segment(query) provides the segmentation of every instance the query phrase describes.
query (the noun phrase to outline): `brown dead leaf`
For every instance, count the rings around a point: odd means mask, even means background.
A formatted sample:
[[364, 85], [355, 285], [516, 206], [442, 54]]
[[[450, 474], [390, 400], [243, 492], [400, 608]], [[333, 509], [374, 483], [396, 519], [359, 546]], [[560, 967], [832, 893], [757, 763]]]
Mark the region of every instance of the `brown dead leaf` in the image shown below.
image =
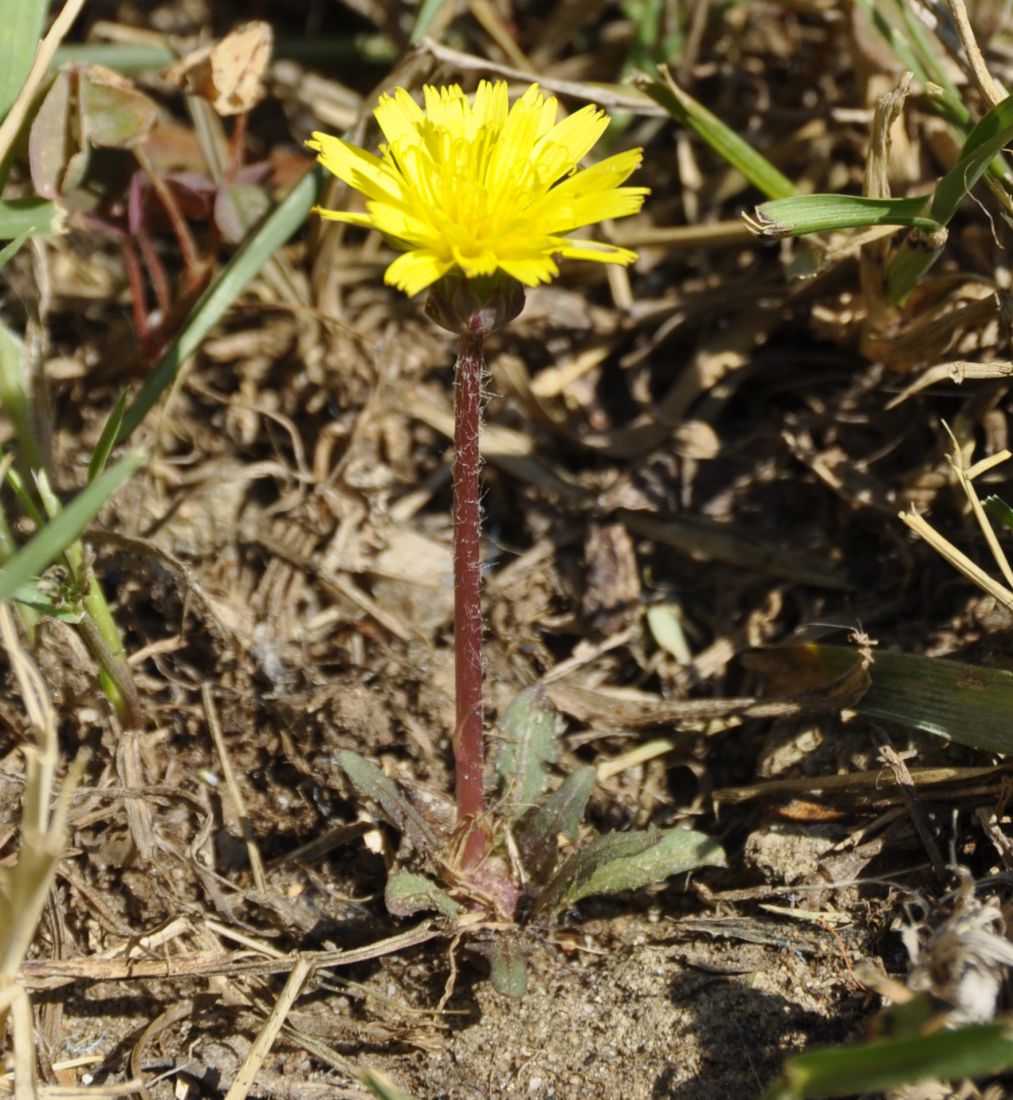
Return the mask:
[[194, 51], [171, 68], [166, 75], [186, 92], [206, 99], [220, 116], [230, 116], [244, 113], [252, 109], [263, 96], [263, 78], [271, 59], [273, 44], [273, 30], [267, 22], [252, 21], [238, 27], [213, 46]]

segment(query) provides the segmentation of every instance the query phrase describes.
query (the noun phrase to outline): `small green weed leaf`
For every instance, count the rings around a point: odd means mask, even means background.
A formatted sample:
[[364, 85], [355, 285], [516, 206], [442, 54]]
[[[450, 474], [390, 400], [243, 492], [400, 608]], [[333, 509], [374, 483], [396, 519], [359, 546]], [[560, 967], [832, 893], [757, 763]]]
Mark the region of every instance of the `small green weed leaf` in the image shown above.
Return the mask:
[[527, 991], [527, 962], [522, 946], [507, 935], [500, 935], [484, 950], [490, 965], [490, 981], [494, 988], [502, 995], [515, 999], [523, 998]]
[[56, 235], [65, 232], [66, 214], [62, 208], [49, 201], [33, 196], [27, 198], [11, 200], [0, 200], [0, 240], [23, 239], [33, 235]]
[[214, 206], [214, 215], [215, 221], [225, 240], [231, 244], [239, 244], [247, 235], [249, 231], [266, 213], [270, 206], [270, 200], [262, 187], [254, 184], [237, 182], [232, 184], [226, 184], [217, 189]]
[[990, 518], [1013, 530], [1013, 509], [1003, 500], [994, 493], [981, 500], [983, 509]]
[[119, 433], [126, 407], [128, 395], [124, 390], [108, 417], [90, 460], [88, 470], [88, 483], [92, 482], [105, 468]]
[[954, 1080], [996, 1073], [1013, 1068], [1013, 1023], [1008, 1019], [992, 1023], [975, 1025], [913, 1038], [889, 1039], [802, 1054], [787, 1060], [784, 1075], [764, 1093], [764, 1100], [808, 1100], [814, 1098], [841, 1097], [883, 1091], [930, 1080]]
[[667, 111], [678, 123], [691, 129], [728, 163], [745, 177], [749, 182], [770, 199], [783, 199], [796, 194], [796, 187], [760, 153], [699, 102], [675, 83], [667, 69], [662, 67], [663, 80], [644, 80], [639, 83], [645, 93]]
[[79, 93], [83, 135], [93, 145], [105, 148], [130, 148], [142, 142], [150, 133], [158, 120], [158, 109], [155, 103], [128, 79], [113, 71], [98, 65], [91, 65], [79, 70]]
[[0, 105], [0, 121], [5, 117], [21, 91], [33, 62], [38, 44], [42, 35], [50, 4], [48, 0], [7, 0], [0, 8]]
[[411, 1096], [398, 1086], [385, 1074], [378, 1070], [367, 1068], [357, 1070], [356, 1074], [364, 1086], [379, 1100], [412, 1100]]
[[72, 71], [63, 71], [58, 74], [50, 86], [31, 124], [28, 147], [30, 173], [34, 189], [40, 195], [52, 201], [74, 189], [82, 180], [87, 168], [88, 156], [81, 134], [75, 94], [76, 74]]
[[532, 914], [561, 912], [586, 897], [638, 889], [660, 882], [672, 875], [701, 866], [724, 866], [726, 862], [724, 852], [718, 843], [700, 833], [678, 828], [629, 832], [616, 832], [599, 837], [576, 853], [562, 866], [537, 899]]
[[457, 917], [463, 912], [462, 907], [434, 882], [422, 875], [409, 872], [398, 872], [388, 876], [384, 896], [385, 903], [388, 910], [393, 916], [404, 917], [425, 911], [435, 911], [446, 917]]
[[439, 848], [438, 839], [418, 811], [406, 797], [395, 781], [386, 776], [378, 766], [348, 749], [339, 754], [338, 763], [360, 794], [374, 802], [381, 810], [388, 822], [405, 835], [416, 851], [426, 855], [435, 855]]
[[140, 465], [143, 455], [130, 452], [83, 490], [52, 520], [44, 525], [15, 555], [0, 571], [0, 601], [14, 598], [20, 589], [35, 577], [39, 576], [70, 546], [79, 538], [87, 525], [107, 501]]
[[532, 808], [547, 786], [548, 778], [545, 766], [558, 760], [556, 740], [556, 715], [542, 688], [535, 686], [524, 690], [512, 701], [501, 723], [501, 744], [495, 767], [500, 778], [503, 795], [501, 812], [507, 822], [512, 822]]
[[561, 835], [572, 843], [576, 843], [587, 804], [597, 780], [596, 770], [591, 767], [583, 767], [570, 774], [559, 788], [547, 797], [543, 803], [523, 817], [515, 828], [515, 838], [524, 869], [535, 883], [545, 883], [555, 871], [559, 856], [559, 839]]
[[[1013, 728], [1009, 719], [1013, 711], [1013, 673], [1002, 669], [978, 666], [940, 658], [876, 650], [869, 670], [870, 686], [866, 693], [849, 707], [858, 713], [930, 732], [946, 739], [989, 752], [1013, 754]], [[859, 658], [857, 650], [847, 646], [814, 644], [757, 651], [761, 669], [776, 675], [834, 678], [851, 668]]]
[[929, 229], [938, 228], [937, 223], [924, 214], [928, 198], [873, 198], [854, 195], [813, 194], [766, 202], [755, 207], [752, 215], [744, 218], [749, 229], [757, 235], [769, 239], [777, 239], [814, 233], [884, 225], [917, 226]]
[[15, 602], [30, 607], [36, 611], [66, 623], [75, 625], [81, 622], [84, 613], [78, 608], [69, 608], [61, 604], [55, 603], [41, 588], [39, 582], [32, 581], [19, 587], [12, 598]]

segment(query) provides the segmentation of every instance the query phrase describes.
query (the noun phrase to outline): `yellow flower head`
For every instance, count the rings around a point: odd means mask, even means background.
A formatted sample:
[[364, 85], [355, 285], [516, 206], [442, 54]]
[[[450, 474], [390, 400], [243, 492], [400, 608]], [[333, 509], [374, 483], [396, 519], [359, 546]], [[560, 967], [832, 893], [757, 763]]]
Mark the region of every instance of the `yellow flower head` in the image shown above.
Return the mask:
[[315, 132], [308, 144], [331, 173], [366, 196], [367, 214], [317, 208], [323, 218], [376, 229], [405, 251], [386, 270], [385, 281], [413, 296], [456, 268], [468, 279], [491, 275], [498, 270], [531, 287], [558, 275], [557, 256], [625, 264], [637, 259], [634, 252], [607, 244], [567, 237], [568, 232], [600, 221], [637, 213], [648, 188], [620, 186], [641, 163], [641, 149], [621, 153], [583, 170], [575, 169], [608, 127], [609, 116], [591, 104], [557, 123], [557, 99], [544, 97], [538, 85], [532, 85], [511, 107], [506, 83], [482, 81], [472, 103], [458, 86], [424, 88], [425, 111], [402, 89], [381, 97], [374, 115], [386, 139], [379, 157], [330, 135]]

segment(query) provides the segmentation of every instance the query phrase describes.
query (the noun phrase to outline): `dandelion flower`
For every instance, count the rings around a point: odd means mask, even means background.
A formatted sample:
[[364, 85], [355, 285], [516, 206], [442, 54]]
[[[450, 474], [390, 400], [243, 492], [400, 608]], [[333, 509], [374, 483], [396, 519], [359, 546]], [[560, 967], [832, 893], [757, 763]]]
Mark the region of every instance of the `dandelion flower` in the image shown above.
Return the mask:
[[403, 88], [381, 98], [374, 114], [386, 141], [377, 156], [324, 133], [314, 133], [309, 143], [326, 169], [366, 197], [366, 213], [317, 209], [321, 217], [378, 230], [403, 252], [386, 270], [385, 281], [412, 296], [453, 272], [469, 280], [502, 273], [529, 287], [556, 277], [559, 257], [625, 264], [635, 261], [636, 253], [609, 244], [568, 236], [576, 229], [638, 212], [648, 188], [621, 186], [642, 161], [640, 149], [626, 151], [578, 171], [578, 165], [605, 132], [610, 117], [591, 104], [557, 123], [557, 99], [545, 96], [536, 83], [510, 106], [506, 83], [481, 82], [472, 102], [458, 86], [424, 88], [424, 111]]

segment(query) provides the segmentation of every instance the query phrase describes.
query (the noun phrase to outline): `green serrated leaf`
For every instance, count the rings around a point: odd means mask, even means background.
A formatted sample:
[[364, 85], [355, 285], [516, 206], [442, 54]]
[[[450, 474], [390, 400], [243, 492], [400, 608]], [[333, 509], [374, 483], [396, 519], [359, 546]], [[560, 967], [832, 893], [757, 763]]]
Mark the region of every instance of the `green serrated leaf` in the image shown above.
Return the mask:
[[501, 745], [495, 765], [503, 793], [501, 812], [507, 822], [512, 822], [532, 808], [548, 784], [547, 764], [554, 763], [558, 758], [556, 739], [556, 716], [542, 688], [535, 686], [524, 690], [512, 702], [501, 723]]
[[41, 574], [80, 537], [85, 528], [106, 502], [140, 465], [143, 456], [131, 452], [80, 492], [54, 519], [44, 525], [28, 543], [18, 551], [12, 559], [0, 569], [0, 601], [14, 598], [19, 589]]
[[542, 805], [532, 810], [519, 821], [515, 829], [515, 837], [522, 865], [535, 884], [545, 883], [555, 871], [559, 856], [558, 837], [563, 836], [572, 844], [576, 843], [588, 800], [597, 781], [597, 773], [593, 767], [583, 767], [571, 773], [560, 787], [546, 798]]
[[421, 815], [403, 793], [395, 781], [386, 776], [378, 766], [348, 749], [339, 753], [338, 762], [360, 794], [376, 803], [390, 824], [403, 833], [416, 850], [423, 854], [435, 855], [440, 847], [438, 839]]
[[434, 911], [451, 918], [459, 916], [463, 911], [462, 906], [436, 884], [425, 876], [409, 872], [398, 872], [388, 876], [384, 894], [385, 904], [389, 912], [394, 916], [403, 917], [426, 911]]
[[574, 855], [563, 865], [536, 900], [532, 915], [561, 912], [586, 897], [637, 889], [663, 881], [666, 877], [702, 866], [725, 866], [725, 856], [721, 846], [710, 838], [690, 830], [674, 829], [612, 833], [599, 837]]
[[1013, 1022], [1008, 1018], [993, 1023], [974, 1025], [912, 1038], [892, 1039], [801, 1054], [788, 1060], [783, 1077], [774, 1083], [764, 1095], [764, 1100], [804, 1100], [872, 1093], [931, 1080], [957, 1080], [1002, 1072], [1013, 1068]]

